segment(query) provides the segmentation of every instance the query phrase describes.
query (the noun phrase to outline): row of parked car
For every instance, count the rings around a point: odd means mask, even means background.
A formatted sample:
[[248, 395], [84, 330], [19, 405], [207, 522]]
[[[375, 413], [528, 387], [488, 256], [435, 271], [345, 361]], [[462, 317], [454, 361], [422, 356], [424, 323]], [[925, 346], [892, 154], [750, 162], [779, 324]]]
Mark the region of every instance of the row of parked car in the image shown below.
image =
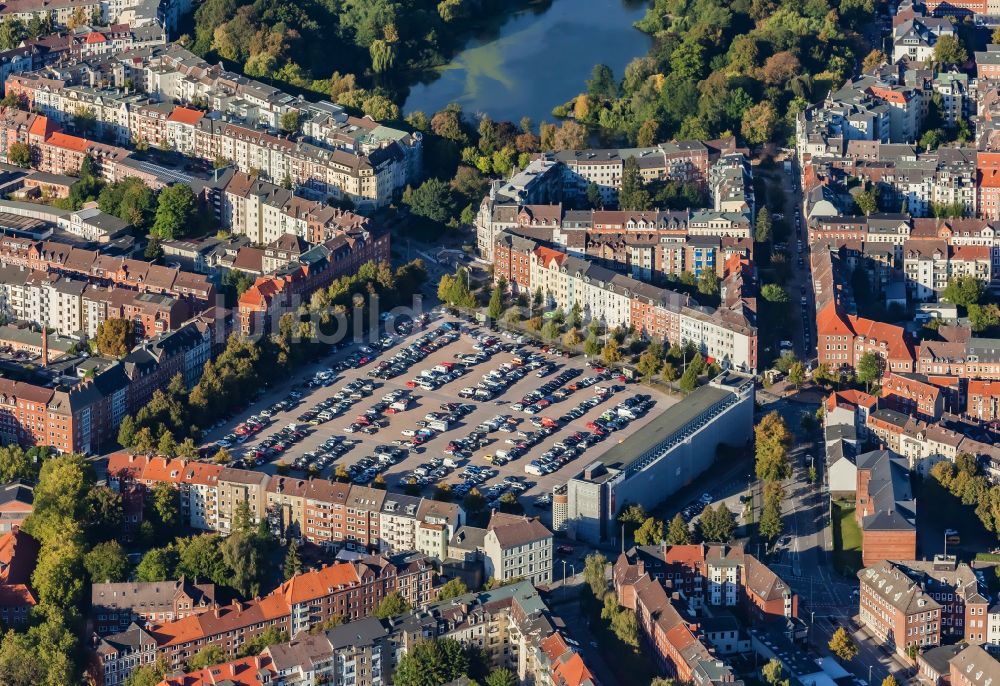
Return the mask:
[[368, 372], [368, 377], [386, 380], [397, 377], [405, 373], [413, 366], [425, 359], [428, 355], [453, 342], [459, 338], [459, 334], [454, 325], [446, 322], [433, 331], [427, 332], [389, 358], [380, 362], [376, 367]]

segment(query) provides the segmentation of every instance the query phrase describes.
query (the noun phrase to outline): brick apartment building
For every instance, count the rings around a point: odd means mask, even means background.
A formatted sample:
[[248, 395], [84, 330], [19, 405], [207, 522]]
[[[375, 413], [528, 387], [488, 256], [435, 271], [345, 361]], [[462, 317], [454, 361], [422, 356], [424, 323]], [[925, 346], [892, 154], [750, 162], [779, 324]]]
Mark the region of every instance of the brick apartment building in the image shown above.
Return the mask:
[[622, 554], [615, 564], [615, 575], [629, 571], [636, 579], [646, 573], [660, 583], [666, 583], [672, 591], [679, 593], [688, 607], [694, 611], [707, 605], [738, 608], [750, 622], [781, 621], [798, 616], [798, 595], [780, 577], [740, 546], [694, 544], [666, 546], [637, 546]]
[[882, 398], [881, 405], [909, 415], [914, 415], [926, 420], [934, 420], [939, 418], [944, 410], [944, 396], [940, 387], [932, 383], [925, 377], [921, 375], [890, 372], [882, 381]]
[[866, 629], [889, 648], [905, 656], [912, 645], [918, 648], [938, 646], [941, 641], [941, 605], [922, 590], [920, 586], [890, 562], [881, 562], [874, 566], [868, 566], [857, 573], [860, 580], [859, 602], [860, 606], [859, 619]]
[[858, 455], [856, 459], [857, 477], [855, 519], [862, 531], [862, 550], [863, 562], [867, 567], [889, 559], [914, 559], [916, 555], [917, 536], [916, 527], [916, 505], [910, 483], [909, 467], [905, 460], [886, 450], [878, 450]]
[[174, 669], [206, 646], [218, 646], [231, 660], [244, 643], [272, 626], [294, 635], [324, 621], [334, 615], [353, 620], [369, 616], [385, 596], [398, 590], [412, 607], [430, 601], [433, 569], [425, 557], [411, 555], [392, 558], [364, 557], [355, 562], [337, 563], [295, 576], [262, 598], [210, 609], [172, 622], [152, 624], [148, 630], [156, 642], [156, 654]]
[[1000, 381], [969, 380], [967, 388], [967, 402], [965, 414], [970, 417], [986, 422], [997, 421], [1000, 417]]
[[208, 610], [215, 605], [215, 584], [196, 583], [183, 578], [161, 582], [145, 582], [95, 583], [91, 589], [91, 618], [94, 632], [102, 636], [123, 632], [134, 622], [142, 626], [154, 623], [178, 620]]

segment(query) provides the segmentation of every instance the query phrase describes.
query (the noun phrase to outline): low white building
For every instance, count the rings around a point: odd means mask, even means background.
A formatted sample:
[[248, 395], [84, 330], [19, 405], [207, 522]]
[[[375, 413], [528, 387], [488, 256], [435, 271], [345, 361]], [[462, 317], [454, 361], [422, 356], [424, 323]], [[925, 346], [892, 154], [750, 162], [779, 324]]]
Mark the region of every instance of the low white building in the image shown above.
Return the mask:
[[553, 534], [536, 518], [496, 513], [491, 519], [484, 539], [485, 569], [486, 576], [503, 581], [522, 578], [536, 585], [552, 583], [553, 547]]

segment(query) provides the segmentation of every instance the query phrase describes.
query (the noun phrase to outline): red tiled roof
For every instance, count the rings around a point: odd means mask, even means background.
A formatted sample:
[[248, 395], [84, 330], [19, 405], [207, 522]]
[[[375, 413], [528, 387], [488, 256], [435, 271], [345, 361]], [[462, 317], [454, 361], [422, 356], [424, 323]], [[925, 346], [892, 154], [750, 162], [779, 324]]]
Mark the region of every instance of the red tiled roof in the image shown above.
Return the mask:
[[270, 658], [266, 656], [252, 656], [229, 662], [210, 666], [185, 674], [164, 679], [156, 686], [215, 686], [219, 684], [226, 684], [230, 686], [260, 686], [271, 682], [274, 678], [275, 670]]
[[168, 117], [168, 121], [174, 121], [186, 124], [196, 124], [205, 115], [201, 111], [180, 106], [176, 106]]
[[276, 593], [282, 595], [287, 603], [291, 605], [307, 600], [324, 596], [340, 588], [362, 583], [354, 564], [344, 562], [327, 566], [319, 570], [298, 575], [285, 582], [277, 589]]
[[71, 135], [57, 132], [52, 134], [46, 139], [46, 143], [54, 146], [78, 152], [86, 152], [91, 144], [86, 139]]

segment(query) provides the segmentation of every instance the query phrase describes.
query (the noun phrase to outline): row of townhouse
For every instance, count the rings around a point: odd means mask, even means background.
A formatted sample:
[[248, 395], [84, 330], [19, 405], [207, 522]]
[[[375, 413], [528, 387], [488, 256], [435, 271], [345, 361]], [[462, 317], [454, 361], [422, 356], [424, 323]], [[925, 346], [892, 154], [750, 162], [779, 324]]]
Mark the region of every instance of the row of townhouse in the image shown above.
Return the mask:
[[85, 280], [55, 273], [33, 272], [18, 267], [0, 267], [0, 313], [10, 319], [30, 322], [53, 329], [59, 334], [79, 339], [96, 338], [98, 329], [103, 322], [109, 319], [126, 319], [135, 323], [135, 334], [139, 339], [150, 338], [178, 328], [192, 316], [190, 302], [168, 295], [144, 292], [113, 286], [106, 287], [92, 284]]
[[[245, 173], [254, 170], [275, 182], [290, 182], [314, 198], [348, 198], [361, 207], [382, 206], [420, 173], [422, 141], [420, 135], [389, 129], [368, 118], [353, 118], [333, 103], [309, 103], [261, 83], [213, 67], [178, 46], [127, 51], [107, 57], [115, 86], [90, 87], [87, 72], [74, 76], [65, 71], [58, 79], [38, 73], [11, 76], [7, 91], [23, 96], [30, 106], [52, 119], [52, 125], [72, 127], [79, 112], [88, 112], [94, 117], [97, 134], [120, 145], [142, 141], [212, 162], [225, 158]], [[301, 128], [290, 136], [278, 133], [278, 126], [284, 114], [298, 114]], [[127, 90], [126, 84], [138, 84], [140, 93]]]
[[578, 651], [563, 636], [544, 603], [530, 584], [522, 582], [486, 592], [469, 594], [452, 600], [433, 603], [399, 616], [385, 619], [365, 618], [309, 636], [300, 636], [284, 643], [268, 646], [260, 656], [212, 666], [182, 675], [167, 676], [158, 686], [187, 686], [225, 678], [235, 686], [260, 686], [265, 683], [286, 686], [311, 686], [322, 683], [357, 686], [376, 686], [391, 682], [399, 661], [421, 639], [454, 639], [466, 647], [483, 649], [491, 668], [505, 667], [515, 674], [519, 683], [550, 684], [554, 686], [596, 686], [597, 682]]
[[266, 520], [271, 530], [280, 537], [305, 541], [326, 549], [343, 549], [389, 553], [413, 550], [440, 561], [481, 562], [486, 576], [504, 581], [523, 578], [538, 584], [552, 583], [553, 534], [536, 519], [495, 513], [485, 529], [465, 525], [465, 513], [459, 505], [361, 486], [318, 479], [297, 479], [188, 460], [115, 453], [108, 458], [109, 483], [123, 493], [146, 492], [158, 483], [172, 484], [178, 491], [180, 516], [191, 528], [228, 533], [236, 508], [245, 501], [255, 519]]
[[[317, 290], [328, 286], [336, 279], [357, 273], [361, 266], [367, 263], [388, 263], [390, 259], [390, 237], [388, 232], [376, 232], [365, 229], [339, 231], [335, 236], [296, 255], [271, 275], [261, 276], [239, 297], [238, 310], [241, 331], [245, 336], [258, 335], [276, 328], [281, 315], [295, 310]], [[283, 261], [276, 255], [267, 253], [281, 253], [272, 242], [265, 250], [262, 261], [277, 264]]]
[[689, 341], [711, 358], [728, 362], [737, 369], [755, 370], [757, 365], [757, 335], [752, 311], [741, 306], [734, 309], [724, 307], [714, 310], [697, 306], [689, 297], [667, 289], [655, 287], [536, 241], [511, 234], [500, 234], [494, 246], [495, 265], [494, 279], [503, 278], [514, 291], [529, 293], [540, 291], [550, 307], [569, 311], [578, 305], [585, 321], [601, 322], [609, 328], [633, 326], [643, 334], [681, 345]]
[[208, 276], [134, 259], [110, 255], [54, 240], [39, 241], [5, 235], [0, 238], [0, 265], [9, 268], [82, 279], [94, 286], [106, 287], [115, 286], [148, 294], [168, 295], [187, 302], [196, 308], [214, 305], [216, 289]]
[[[526, 169], [518, 172], [505, 182], [495, 182], [481, 202], [476, 221], [478, 250], [483, 259], [491, 261], [496, 236], [503, 231], [525, 230], [529, 236], [546, 240], [583, 253], [586, 242], [609, 234], [624, 238], [641, 249], [642, 244], [683, 240], [687, 235], [752, 240], [754, 209], [752, 171], [745, 154], [737, 151], [731, 140], [721, 147], [713, 147], [719, 142], [682, 141], [676, 145], [693, 150], [700, 148], [698, 163], [681, 171], [670, 169], [660, 164], [650, 179], [696, 180], [710, 191], [711, 206], [680, 211], [652, 210], [648, 211], [570, 210], [575, 191], [572, 182], [565, 182], [564, 175], [576, 176], [562, 163], [544, 157], [532, 161]], [[583, 150], [555, 153], [556, 157], [579, 159], [581, 168], [609, 166], [616, 172], [586, 180], [584, 186], [592, 181], [609, 194], [608, 205], [616, 195], [624, 160], [632, 152], [640, 164], [655, 164], [659, 156], [648, 151], [598, 151]]]
[[314, 244], [322, 243], [343, 234], [367, 236], [375, 232], [368, 218], [318, 201], [306, 199], [286, 189], [255, 176], [229, 168], [219, 174], [215, 180], [206, 187], [206, 201], [211, 207], [221, 225], [234, 234], [247, 236], [253, 244], [266, 245], [292, 234]]
[[186, 524], [196, 529], [228, 533], [236, 506], [245, 501], [255, 519], [266, 519], [277, 535], [306, 541], [322, 547], [388, 551], [417, 550], [435, 558], [445, 559], [449, 539], [465, 521], [464, 511], [458, 505], [407, 496], [366, 487], [317, 479], [298, 479], [180, 459], [113, 453], [108, 462], [109, 481], [117, 489], [126, 490], [134, 483], [149, 489], [158, 483], [170, 483], [178, 489], [181, 514]]
[[[924, 375], [949, 376], [968, 382], [972, 380], [987, 381], [1000, 381], [1000, 339], [969, 336], [963, 340], [923, 341], [916, 349], [915, 371]], [[980, 392], [988, 389], [979, 387]]]
[[902, 457], [910, 469], [918, 471], [926, 475], [935, 463], [945, 460], [954, 462], [960, 453], [970, 455], [983, 467], [988, 478], [994, 481], [1000, 481], [1000, 450], [994, 437], [990, 434], [983, 435], [982, 427], [978, 422], [965, 420], [958, 416], [946, 414], [938, 421], [926, 421], [889, 409], [879, 409], [869, 414], [866, 421], [866, 430], [884, 445]]
[[862, 624], [883, 644], [903, 657], [912, 649], [925, 650], [944, 643], [962, 642], [991, 649], [1000, 648], [1000, 606], [991, 606], [989, 595], [978, 579], [976, 569], [952, 556], [938, 555], [931, 561], [900, 558], [868, 565], [857, 573], [860, 581], [859, 616]]
[[149, 402], [155, 390], [164, 388], [179, 374], [189, 388], [196, 384], [206, 363], [224, 347], [230, 324], [225, 317], [215, 319], [204, 316], [193, 319], [176, 330], [145, 341], [119, 361], [105, 361], [95, 357], [85, 361], [86, 369], [77, 367], [77, 376], [51, 375], [43, 368], [29, 381], [0, 380], [0, 441], [5, 444], [15, 443], [26, 447], [49, 446], [61, 452], [96, 453], [115, 444], [118, 428], [125, 415], [134, 414]]
[[[724, 547], [720, 550], [698, 546], [650, 546], [639, 549], [634, 548], [620, 555], [613, 568], [614, 589], [620, 604], [636, 613], [643, 640], [652, 652], [660, 672], [680, 681], [700, 685], [737, 682], [731, 667], [716, 655], [729, 652], [725, 641], [720, 641], [714, 631], [703, 630], [697, 619], [686, 619], [688, 608], [681, 606], [683, 613], [674, 605], [689, 599], [687, 593], [704, 587], [711, 599], [713, 588], [724, 587], [733, 591], [711, 604], [736, 606], [753, 594], [752, 590], [737, 601], [736, 597], [741, 586], [740, 573], [777, 579], [788, 595], [787, 586], [763, 565], [739, 549], [732, 551]], [[793, 618], [779, 595], [778, 614], [748, 621], [758, 624], [762, 621]], [[760, 569], [761, 574], [740, 566], [745, 561]]]
[[[868, 269], [876, 284], [883, 290], [894, 270], [901, 272], [911, 299], [921, 301], [936, 299], [952, 278], [971, 276], [985, 283], [993, 283], [1000, 278], [1000, 238], [991, 222], [984, 219], [922, 219], [903, 214], [874, 214], [870, 216], [823, 216], [813, 218], [809, 224], [809, 239], [814, 248], [840, 253], [852, 269], [860, 264]], [[872, 265], [878, 265], [877, 274]]]
[[620, 555], [614, 565], [613, 580], [616, 591], [626, 607], [631, 606], [632, 593], [626, 586], [645, 575], [669, 588], [684, 605], [685, 612], [698, 613], [708, 607], [729, 607], [738, 609], [747, 621], [757, 623], [789, 620], [798, 617], [798, 596], [786, 582], [741, 546], [702, 544], [680, 545], [637, 546]]
[[853, 369], [864, 355], [873, 354], [879, 359], [883, 374], [913, 372], [915, 360], [914, 346], [906, 331], [901, 327], [857, 316], [856, 308], [850, 288], [850, 268], [847, 260], [841, 257], [841, 250], [815, 249], [810, 255], [816, 311], [817, 345], [818, 362], [829, 366], [831, 370]]
[[208, 610], [171, 621], [154, 623], [143, 629], [135, 623], [124, 632], [97, 639], [90, 671], [97, 682], [105, 686], [119, 686], [125, 683], [136, 668], [160, 660], [172, 670], [180, 668], [195, 654], [208, 647], [217, 647], [229, 659], [235, 658], [243, 645], [267, 630], [281, 630], [291, 637], [307, 633], [309, 629], [335, 617], [350, 621], [369, 617], [385, 597], [397, 591], [412, 607], [425, 604], [432, 599], [433, 566], [420, 554], [404, 554], [390, 557], [362, 556], [352, 562], [338, 562], [294, 576], [264, 597], [244, 602], [234, 601], [227, 606], [214, 605]]

